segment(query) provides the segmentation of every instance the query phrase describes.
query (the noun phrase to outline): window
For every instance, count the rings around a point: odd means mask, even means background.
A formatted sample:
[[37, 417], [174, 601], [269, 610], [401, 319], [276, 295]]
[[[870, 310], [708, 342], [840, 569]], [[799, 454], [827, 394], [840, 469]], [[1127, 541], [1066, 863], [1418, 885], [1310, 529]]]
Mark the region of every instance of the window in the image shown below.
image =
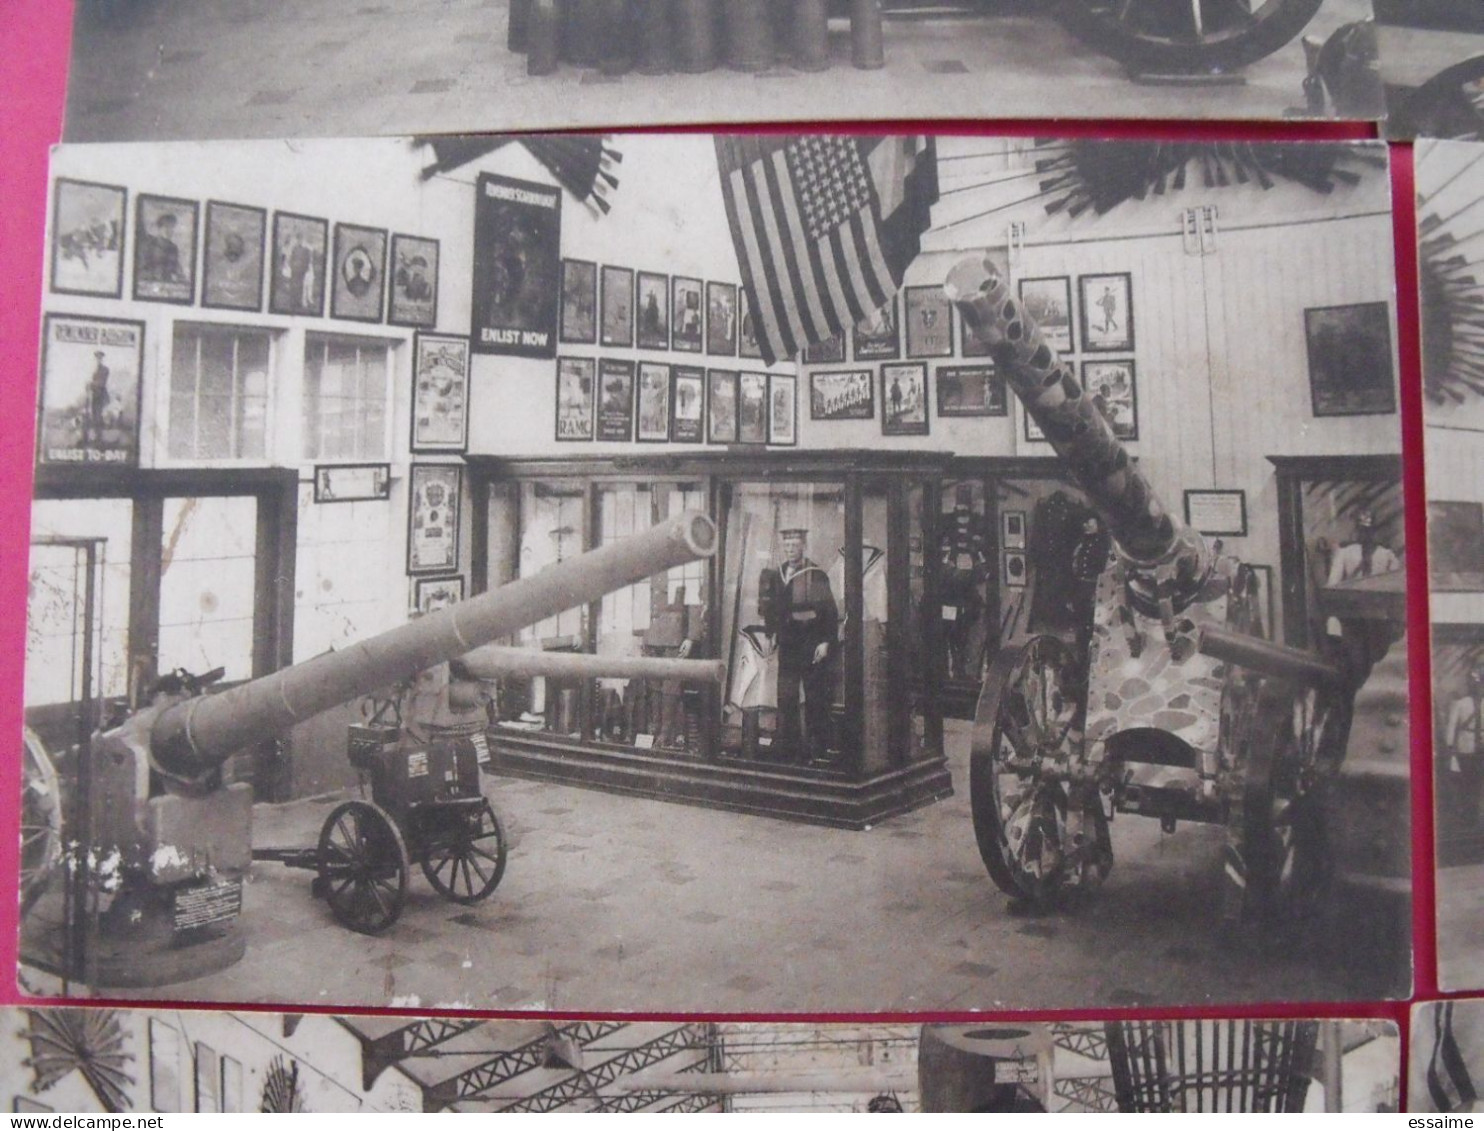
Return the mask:
[[177, 322], [174, 332], [169, 427], [169, 455], [181, 459], [261, 459], [266, 457], [271, 335], [265, 330]]
[[304, 458], [315, 460], [381, 460], [387, 457], [387, 410], [390, 343], [384, 340], [312, 334], [307, 337], [304, 382]]
[[158, 1018], [150, 1018], [149, 1023], [151, 1093], [151, 1107], [156, 1112], [181, 1112], [180, 1061], [180, 1036], [175, 1028]]

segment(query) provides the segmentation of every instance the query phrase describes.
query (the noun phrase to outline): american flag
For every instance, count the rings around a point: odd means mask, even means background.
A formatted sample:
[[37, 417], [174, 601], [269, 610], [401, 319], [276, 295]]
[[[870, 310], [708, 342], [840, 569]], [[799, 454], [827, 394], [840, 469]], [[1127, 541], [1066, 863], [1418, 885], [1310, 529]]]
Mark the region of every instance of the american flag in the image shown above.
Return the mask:
[[807, 346], [829, 341], [888, 302], [900, 286], [905, 269], [916, 256], [938, 192], [934, 144], [932, 138], [807, 135], [771, 137], [717, 135], [715, 142], [725, 203], [757, 341], [767, 362], [799, 354]]

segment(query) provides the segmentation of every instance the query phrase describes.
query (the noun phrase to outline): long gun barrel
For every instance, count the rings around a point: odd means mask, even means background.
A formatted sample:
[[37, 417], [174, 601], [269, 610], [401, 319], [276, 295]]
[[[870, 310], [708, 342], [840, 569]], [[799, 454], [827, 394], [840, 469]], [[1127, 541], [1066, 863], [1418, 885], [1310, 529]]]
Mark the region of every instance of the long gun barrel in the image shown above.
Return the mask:
[[562, 679], [603, 678], [673, 679], [720, 685], [724, 678], [724, 663], [717, 660], [595, 655], [545, 651], [497, 645], [487, 645], [461, 656], [459, 663], [477, 679], [492, 679], [504, 676], [544, 676]]
[[668, 569], [714, 554], [717, 543], [715, 525], [703, 513], [687, 512], [649, 530], [585, 554], [335, 652], [321, 655], [216, 695], [191, 699], [162, 709], [152, 724], [149, 744], [155, 760], [168, 773], [189, 779], [219, 764], [233, 752], [281, 732], [325, 710], [465, 654], [512, 632]]
[[1168, 600], [1173, 608], [1182, 608], [1197, 596], [1211, 565], [1203, 539], [1168, 512], [1099, 409], [1077, 380], [1071, 365], [1062, 360], [987, 257], [971, 257], [959, 262], [949, 273], [943, 289], [975, 336], [987, 346], [1011, 387], [1106, 524], [1129, 570], [1131, 588], [1152, 608]]

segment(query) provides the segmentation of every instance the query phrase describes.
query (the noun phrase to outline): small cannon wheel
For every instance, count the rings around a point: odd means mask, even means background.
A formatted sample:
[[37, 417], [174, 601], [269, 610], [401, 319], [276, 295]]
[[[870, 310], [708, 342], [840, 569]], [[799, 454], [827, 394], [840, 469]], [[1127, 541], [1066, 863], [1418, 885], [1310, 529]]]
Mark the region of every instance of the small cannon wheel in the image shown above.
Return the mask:
[[1318, 12], [1323, 0], [1061, 0], [1060, 11], [1064, 26], [1094, 49], [1108, 55], [1135, 71], [1216, 74], [1237, 70], [1273, 53], [1293, 40]]
[[401, 833], [386, 812], [371, 802], [352, 800], [335, 807], [322, 828], [318, 848], [318, 884], [339, 923], [362, 934], [379, 934], [388, 928], [399, 918], [405, 895], [409, 861]]
[[463, 904], [472, 904], [483, 900], [492, 894], [501, 881], [507, 861], [507, 845], [502, 827], [487, 798], [478, 807], [466, 806], [439, 815], [442, 824], [431, 838], [420, 862], [423, 873], [431, 885], [448, 900]]
[[970, 768], [971, 806], [980, 854], [992, 879], [1006, 894], [1044, 906], [1055, 901], [1062, 889], [1083, 879], [1086, 853], [1071, 842], [1069, 814], [1095, 841], [1090, 863], [1101, 880], [1112, 863], [1107, 828], [1100, 805], [1076, 806], [1063, 782], [1044, 773], [1049, 764], [1081, 763], [1084, 683], [1078, 660], [1068, 646], [1055, 636], [1039, 636], [1020, 646], [1001, 650], [988, 672], [976, 713]]
[[23, 763], [19, 867], [20, 875], [21, 915], [25, 914], [45, 891], [51, 875], [62, 856], [62, 816], [60, 782], [52, 762], [39, 737], [27, 727], [23, 729]]

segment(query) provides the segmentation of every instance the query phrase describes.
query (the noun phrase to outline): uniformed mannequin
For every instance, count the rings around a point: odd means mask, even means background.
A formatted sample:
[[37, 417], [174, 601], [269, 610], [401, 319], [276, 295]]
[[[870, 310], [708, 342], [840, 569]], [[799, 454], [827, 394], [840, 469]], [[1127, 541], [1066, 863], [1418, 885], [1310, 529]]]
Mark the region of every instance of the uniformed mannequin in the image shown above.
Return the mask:
[[[766, 629], [777, 641], [778, 671], [778, 730], [774, 748], [781, 758], [801, 763], [828, 759], [830, 744], [830, 703], [839, 619], [835, 600], [826, 571], [806, 556], [807, 530], [795, 524], [780, 531], [784, 560], [778, 568], [765, 570], [760, 583], [760, 609]], [[804, 698], [801, 734], [800, 691]]]
[[969, 654], [974, 631], [985, 609], [979, 589], [987, 572], [987, 558], [981, 517], [973, 510], [973, 485], [961, 482], [955, 490], [955, 510], [945, 517], [940, 542], [939, 555], [943, 581], [942, 600], [945, 616], [951, 616], [946, 630], [950, 678], [978, 678], [978, 656]]
[[1334, 585], [1349, 580], [1397, 571], [1401, 568], [1400, 561], [1394, 552], [1379, 542], [1379, 534], [1375, 517], [1370, 510], [1361, 510], [1356, 517], [1356, 540], [1341, 547], [1331, 560], [1327, 584]]

